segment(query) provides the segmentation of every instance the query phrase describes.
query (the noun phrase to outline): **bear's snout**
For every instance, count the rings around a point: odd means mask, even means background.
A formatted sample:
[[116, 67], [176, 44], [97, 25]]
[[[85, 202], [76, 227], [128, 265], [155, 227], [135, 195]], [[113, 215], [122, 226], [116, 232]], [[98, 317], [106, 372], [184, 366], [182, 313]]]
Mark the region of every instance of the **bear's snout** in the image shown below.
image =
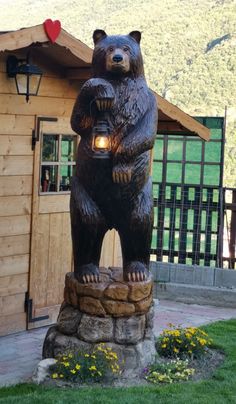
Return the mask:
[[119, 62], [123, 61], [123, 59], [122, 55], [118, 54], [115, 54], [113, 57], [113, 61], [116, 63], [121, 63]]

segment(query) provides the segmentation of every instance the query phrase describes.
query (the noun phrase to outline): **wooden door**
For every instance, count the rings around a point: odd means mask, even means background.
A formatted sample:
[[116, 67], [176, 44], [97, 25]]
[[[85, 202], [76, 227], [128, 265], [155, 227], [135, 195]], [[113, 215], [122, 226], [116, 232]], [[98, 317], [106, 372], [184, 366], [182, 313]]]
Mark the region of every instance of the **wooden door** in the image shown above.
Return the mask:
[[75, 154], [78, 137], [72, 130], [68, 118], [55, 118], [37, 117], [36, 122], [36, 138], [34, 161], [33, 197], [32, 212], [31, 262], [28, 297], [26, 301], [28, 318], [28, 329], [35, 328], [55, 322], [63, 299], [64, 279], [66, 273], [72, 271], [72, 250], [69, 209], [70, 187], [70, 178], [75, 166]]

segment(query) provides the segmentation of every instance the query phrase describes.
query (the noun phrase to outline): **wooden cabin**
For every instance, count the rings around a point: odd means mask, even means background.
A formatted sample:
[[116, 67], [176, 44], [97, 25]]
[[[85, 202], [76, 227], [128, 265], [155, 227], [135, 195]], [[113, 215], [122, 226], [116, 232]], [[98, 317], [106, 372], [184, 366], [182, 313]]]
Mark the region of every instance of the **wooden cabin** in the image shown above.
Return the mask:
[[[70, 126], [70, 118], [75, 99], [83, 82], [90, 77], [91, 69], [92, 50], [62, 29], [54, 43], [50, 40], [43, 24], [38, 26], [0, 34], [0, 336], [49, 324], [56, 320], [59, 307], [62, 301], [65, 273], [72, 270], [72, 252], [70, 234], [69, 201], [69, 181], [74, 165], [74, 152], [79, 139]], [[25, 59], [29, 52], [31, 62], [43, 70], [38, 96], [30, 96], [28, 104], [24, 96], [18, 95], [14, 78], [8, 77], [6, 67], [8, 56], [13, 55], [20, 59]], [[205, 139], [209, 138], [210, 131], [179, 109], [157, 95], [159, 106], [159, 132], [196, 134]], [[121, 258], [119, 240], [115, 231], [110, 231], [105, 237], [100, 265], [121, 265]]]

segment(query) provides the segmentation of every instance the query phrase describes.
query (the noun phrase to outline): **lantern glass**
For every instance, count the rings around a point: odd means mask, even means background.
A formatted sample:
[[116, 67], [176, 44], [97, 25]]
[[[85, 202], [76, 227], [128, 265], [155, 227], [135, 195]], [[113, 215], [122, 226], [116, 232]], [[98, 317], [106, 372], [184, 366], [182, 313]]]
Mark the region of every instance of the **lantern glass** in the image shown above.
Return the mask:
[[17, 91], [19, 95], [29, 95], [34, 96], [38, 94], [39, 87], [41, 79], [41, 75], [37, 75], [33, 74], [27, 75], [22, 73], [18, 73], [15, 77], [16, 84], [17, 88]]
[[105, 136], [98, 135], [96, 136], [95, 134], [94, 143], [94, 148], [98, 150], [110, 150], [110, 141], [109, 137]]
[[92, 143], [93, 157], [96, 158], [110, 158], [111, 146], [111, 139], [109, 127], [107, 121], [103, 120], [99, 120], [96, 125], [93, 129], [92, 139]]

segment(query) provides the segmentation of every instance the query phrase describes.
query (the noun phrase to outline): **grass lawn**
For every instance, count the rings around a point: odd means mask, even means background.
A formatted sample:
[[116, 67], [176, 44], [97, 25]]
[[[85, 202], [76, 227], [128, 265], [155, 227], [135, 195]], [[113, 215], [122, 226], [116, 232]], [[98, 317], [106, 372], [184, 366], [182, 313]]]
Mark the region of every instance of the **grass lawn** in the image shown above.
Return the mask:
[[64, 403], [68, 404], [77, 403], [96, 403], [107, 404], [112, 403], [131, 404], [135, 403], [152, 404], [209, 404], [236, 403], [236, 320], [228, 320], [215, 323], [203, 328], [214, 341], [216, 347], [224, 350], [226, 357], [225, 361], [221, 367], [217, 370], [211, 379], [195, 383], [189, 382], [167, 385], [151, 385], [146, 387], [118, 388], [83, 388], [75, 390], [67, 388], [63, 389], [47, 388], [30, 384], [23, 384], [12, 387], [0, 388], [0, 403], [25, 403], [30, 404], [43, 403], [47, 404]]

